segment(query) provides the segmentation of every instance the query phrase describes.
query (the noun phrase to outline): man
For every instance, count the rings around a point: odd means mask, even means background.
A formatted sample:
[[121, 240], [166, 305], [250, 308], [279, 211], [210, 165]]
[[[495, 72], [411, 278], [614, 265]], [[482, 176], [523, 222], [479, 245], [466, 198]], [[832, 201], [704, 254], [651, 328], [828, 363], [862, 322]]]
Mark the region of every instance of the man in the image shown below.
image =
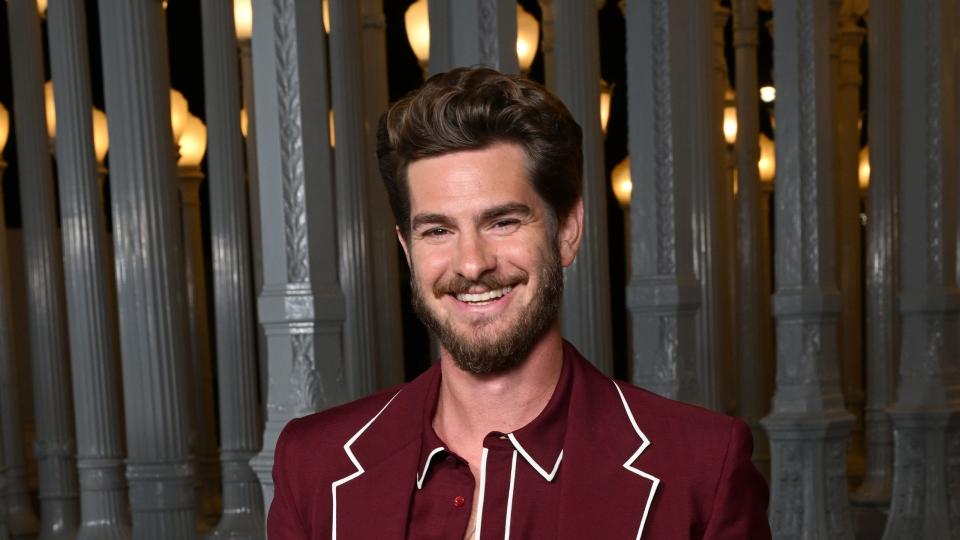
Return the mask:
[[440, 362], [409, 384], [288, 423], [278, 442], [274, 469], [275, 493], [268, 521], [270, 539], [484, 539], [493, 538], [580, 539], [663, 538], [768, 539], [766, 483], [750, 461], [752, 439], [744, 422], [666, 399], [602, 375], [560, 336], [558, 314], [563, 284], [562, 268], [573, 263], [580, 245], [583, 227], [581, 130], [561, 102], [535, 83], [482, 68], [459, 69], [430, 78], [420, 90], [398, 102], [382, 117], [378, 137], [380, 168], [398, 224], [397, 231], [410, 268], [415, 311], [441, 342]]

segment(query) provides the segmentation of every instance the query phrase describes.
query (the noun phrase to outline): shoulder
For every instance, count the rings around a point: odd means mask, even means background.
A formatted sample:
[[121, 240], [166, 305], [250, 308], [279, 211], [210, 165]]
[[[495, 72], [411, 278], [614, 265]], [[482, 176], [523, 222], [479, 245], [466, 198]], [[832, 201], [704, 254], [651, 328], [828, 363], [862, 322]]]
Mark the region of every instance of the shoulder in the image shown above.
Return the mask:
[[627, 382], [612, 379], [601, 373], [585, 360], [579, 359], [577, 372], [582, 381], [579, 392], [589, 395], [589, 411], [598, 412], [610, 422], [617, 424], [633, 424], [631, 431], [639, 431], [650, 440], [651, 448], [660, 447], [665, 449], [688, 450], [701, 453], [706, 448], [726, 447], [731, 436], [744, 430], [749, 431], [743, 421], [703, 407], [666, 398]]
[[[381, 410], [404, 387], [396, 386], [354, 401], [302, 417], [290, 420], [283, 429], [278, 440], [278, 458], [293, 462], [309, 462], [313, 459], [329, 460], [331, 452], [343, 453], [343, 445]], [[282, 448], [283, 456], [279, 455]]]
[[643, 429], [651, 439], [656, 438], [672, 446], [685, 446], [696, 443], [695, 448], [726, 446], [732, 436], [750, 432], [742, 420], [699, 406], [667, 398], [625, 382], [617, 381], [615, 383], [622, 392], [627, 403], [638, 422], [642, 421]]

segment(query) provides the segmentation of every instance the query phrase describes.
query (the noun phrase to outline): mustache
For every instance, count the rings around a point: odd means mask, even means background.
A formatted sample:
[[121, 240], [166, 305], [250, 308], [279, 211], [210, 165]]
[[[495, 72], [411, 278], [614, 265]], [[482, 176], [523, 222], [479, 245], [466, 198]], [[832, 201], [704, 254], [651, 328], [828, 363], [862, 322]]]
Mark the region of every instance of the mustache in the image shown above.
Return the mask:
[[485, 274], [476, 280], [471, 280], [459, 275], [456, 275], [438, 282], [434, 286], [432, 292], [437, 299], [449, 294], [455, 294], [468, 293], [471, 288], [480, 287], [490, 290], [500, 289], [509, 286], [527, 283], [530, 275], [524, 271], [509, 275], [493, 274]]

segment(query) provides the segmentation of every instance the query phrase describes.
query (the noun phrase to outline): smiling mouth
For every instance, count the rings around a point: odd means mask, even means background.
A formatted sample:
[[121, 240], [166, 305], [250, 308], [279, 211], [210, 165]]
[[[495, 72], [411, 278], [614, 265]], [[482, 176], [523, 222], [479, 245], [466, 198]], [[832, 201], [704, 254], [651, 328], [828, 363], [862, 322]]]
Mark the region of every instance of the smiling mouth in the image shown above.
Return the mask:
[[454, 295], [456, 299], [467, 304], [474, 305], [483, 305], [494, 301], [506, 295], [512, 290], [511, 285], [503, 288], [480, 293], [459, 293]]

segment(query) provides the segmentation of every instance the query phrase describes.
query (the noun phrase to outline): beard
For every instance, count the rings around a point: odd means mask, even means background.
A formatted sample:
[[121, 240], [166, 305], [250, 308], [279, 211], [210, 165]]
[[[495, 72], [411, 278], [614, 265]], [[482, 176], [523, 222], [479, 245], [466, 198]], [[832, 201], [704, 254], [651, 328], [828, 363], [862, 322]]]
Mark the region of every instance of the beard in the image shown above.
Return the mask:
[[[550, 241], [548, 252], [542, 256], [537, 269], [538, 277], [538, 286], [532, 297], [532, 302], [522, 310], [517, 320], [508, 325], [506, 331], [498, 333], [492, 326], [498, 319], [487, 319], [478, 322], [464, 334], [458, 333], [448, 318], [444, 320], [426, 304], [425, 290], [420, 287], [415, 269], [411, 267], [412, 304], [417, 315], [438, 339], [460, 369], [478, 375], [488, 375], [506, 372], [520, 365], [544, 334], [557, 319], [561, 303], [563, 287], [563, 275], [558, 245]], [[436, 283], [431, 293], [438, 299], [448, 294], [467, 293], [471, 287], [482, 286], [488, 291], [528, 283], [529, 275], [525, 272], [508, 275], [487, 274], [475, 281], [458, 276]]]

